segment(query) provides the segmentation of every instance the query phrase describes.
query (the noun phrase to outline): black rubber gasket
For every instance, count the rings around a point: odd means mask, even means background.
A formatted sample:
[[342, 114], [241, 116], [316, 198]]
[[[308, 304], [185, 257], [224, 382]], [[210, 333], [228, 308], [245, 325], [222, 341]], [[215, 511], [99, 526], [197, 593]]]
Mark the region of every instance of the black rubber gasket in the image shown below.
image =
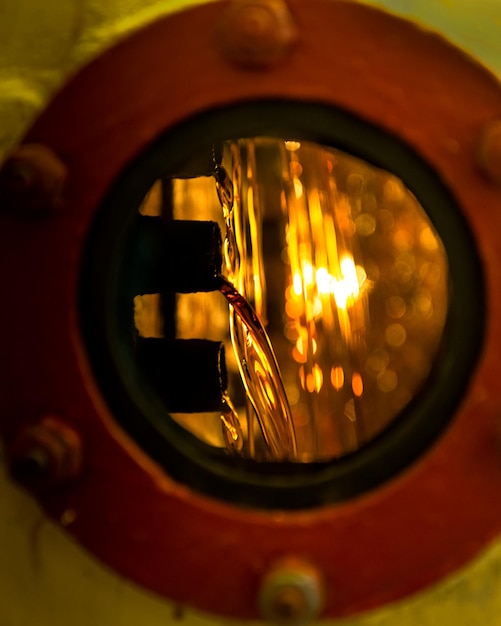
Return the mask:
[[[100, 387], [117, 421], [132, 438], [176, 480], [204, 494], [239, 505], [268, 509], [302, 509], [345, 500], [367, 491], [396, 475], [423, 454], [449, 424], [465, 392], [482, 345], [485, 310], [482, 268], [471, 233], [456, 201], [434, 170], [419, 156], [397, 138], [345, 111], [320, 104], [283, 101], [255, 101], [204, 113], [166, 132], [119, 177], [96, 216], [85, 254], [81, 282], [81, 322], [90, 360]], [[351, 455], [328, 463], [260, 463], [231, 456], [205, 445], [166, 416], [165, 409], [134, 364], [132, 340], [132, 294], [129, 285], [134, 220], [143, 197], [154, 182], [168, 171], [175, 171], [200, 149], [225, 140], [257, 136], [276, 137], [315, 142], [341, 150], [394, 174], [412, 191], [427, 212], [445, 247], [448, 258], [451, 290], [449, 312], [440, 352], [423, 390], [379, 436]]]

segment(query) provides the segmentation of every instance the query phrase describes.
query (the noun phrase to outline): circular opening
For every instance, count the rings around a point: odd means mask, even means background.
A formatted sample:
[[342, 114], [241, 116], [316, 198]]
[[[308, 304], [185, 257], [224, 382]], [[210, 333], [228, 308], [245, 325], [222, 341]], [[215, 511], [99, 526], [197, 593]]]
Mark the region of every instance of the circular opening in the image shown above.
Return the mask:
[[[134, 301], [134, 320], [143, 368], [152, 386], [163, 399], [172, 418], [207, 444], [260, 461], [315, 462], [338, 458], [355, 451], [382, 432], [417, 395], [429, 375], [442, 340], [448, 305], [448, 265], [445, 251], [431, 221], [412, 193], [394, 176], [347, 154], [312, 143], [270, 138], [255, 138], [224, 142], [219, 164], [206, 149], [207, 161], [189, 169], [190, 176], [165, 178], [169, 186], [157, 180], [138, 210], [143, 217], [137, 228], [138, 246], [143, 229], [153, 230], [169, 251], [169, 267], [162, 255], [145, 268]], [[260, 318], [259, 327], [249, 326], [238, 307], [228, 302], [213, 276], [224, 275]], [[187, 249], [194, 257], [209, 246], [213, 252], [198, 262], [208, 265], [209, 275], [204, 284], [191, 284], [193, 258], [183, 260]], [[204, 373], [194, 369], [191, 360], [203, 359], [210, 346], [214, 357]], [[173, 385], [173, 364], [167, 351], [187, 367]], [[210, 377], [215, 388], [201, 387], [195, 376]], [[226, 389], [221, 386], [221, 350], [224, 350]], [[156, 273], [161, 264], [164, 272], [151, 284], [151, 269]], [[188, 355], [185, 362], [177, 353], [182, 350]], [[221, 267], [215, 267], [215, 259], [222, 259]], [[261, 335], [264, 327], [270, 343]]]
[[402, 143], [341, 111], [293, 103], [255, 103], [209, 113], [167, 133], [120, 178], [102, 207], [91, 235], [83, 279], [82, 320], [91, 358], [103, 390], [118, 420], [156, 460], [177, 478], [214, 495], [246, 504], [295, 508], [345, 498], [376, 485], [412, 461], [445, 427], [462, 393], [480, 343], [482, 299], [479, 265], [470, 237], [452, 197], [429, 168]]

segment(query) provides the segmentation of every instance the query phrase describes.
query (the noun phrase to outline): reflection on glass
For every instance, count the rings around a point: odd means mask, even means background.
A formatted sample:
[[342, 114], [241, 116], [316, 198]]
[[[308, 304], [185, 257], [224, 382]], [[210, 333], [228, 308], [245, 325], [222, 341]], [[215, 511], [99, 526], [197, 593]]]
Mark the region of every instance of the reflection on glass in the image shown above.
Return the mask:
[[[203, 441], [258, 460], [309, 462], [337, 458], [355, 451], [386, 428], [418, 393], [427, 379], [440, 346], [448, 309], [448, 268], [445, 250], [427, 215], [411, 192], [394, 176], [343, 153], [311, 143], [261, 138], [226, 143], [221, 165], [215, 165], [214, 177], [173, 180], [169, 219], [217, 220], [225, 239], [223, 273], [226, 280], [253, 309], [267, 335], [275, 356], [268, 354], [230, 300], [217, 293], [175, 295], [176, 336], [224, 340], [230, 387], [220, 412], [200, 415], [174, 414], [175, 419]], [[135, 326], [141, 336], [161, 336], [162, 314], [153, 294], [135, 299]], [[157, 214], [158, 201], [158, 184], [140, 209], [143, 215]]]

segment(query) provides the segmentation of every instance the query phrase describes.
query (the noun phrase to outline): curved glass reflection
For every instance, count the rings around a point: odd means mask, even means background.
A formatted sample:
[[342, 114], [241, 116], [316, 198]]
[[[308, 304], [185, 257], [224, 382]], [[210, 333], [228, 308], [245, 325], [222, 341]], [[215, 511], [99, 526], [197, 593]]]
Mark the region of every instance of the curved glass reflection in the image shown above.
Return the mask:
[[[219, 292], [175, 294], [175, 338], [223, 341], [225, 346], [228, 389], [221, 410], [201, 413], [171, 413], [172, 417], [204, 442], [257, 460], [311, 462], [338, 458], [353, 452], [382, 432], [422, 390], [439, 351], [448, 309], [448, 266], [445, 250], [426, 213], [411, 192], [396, 177], [344, 153], [312, 143], [263, 138], [226, 142], [221, 162], [214, 166], [214, 176], [174, 179], [169, 188], [170, 219], [217, 221], [225, 240], [222, 275], [254, 310], [270, 341], [280, 373], [259, 355], [259, 336], [234, 309], [234, 305]], [[140, 337], [160, 337], [164, 335], [159, 293], [135, 297], [135, 325]], [[157, 183], [140, 208], [142, 215], [163, 215], [166, 189]]]

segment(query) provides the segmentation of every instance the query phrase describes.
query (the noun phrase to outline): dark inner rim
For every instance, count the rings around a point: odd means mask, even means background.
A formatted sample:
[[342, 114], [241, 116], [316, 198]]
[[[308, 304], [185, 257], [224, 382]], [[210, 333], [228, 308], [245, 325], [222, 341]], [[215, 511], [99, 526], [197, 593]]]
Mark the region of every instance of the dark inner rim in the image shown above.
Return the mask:
[[[433, 169], [405, 144], [374, 126], [342, 110], [319, 104], [279, 101], [258, 101], [204, 113], [168, 131], [122, 173], [109, 193], [95, 219], [84, 259], [81, 288], [81, 323], [91, 362], [101, 389], [118, 422], [139, 445], [175, 479], [202, 493], [236, 504], [261, 508], [300, 509], [348, 499], [375, 487], [401, 471], [426, 450], [447, 426], [463, 395], [480, 350], [483, 336], [484, 294], [481, 266], [472, 236], [455, 200]], [[452, 295], [442, 347], [424, 389], [379, 436], [354, 453], [329, 463], [263, 463], [231, 457], [202, 443], [173, 421], [157, 417], [166, 411], [134, 366], [131, 343], [131, 304], [127, 289], [127, 260], [124, 256], [130, 224], [146, 192], [161, 175], [188, 159], [202, 146], [226, 140], [257, 136], [268, 136], [315, 142], [341, 150], [398, 176], [426, 210], [445, 247], [448, 258]]]

